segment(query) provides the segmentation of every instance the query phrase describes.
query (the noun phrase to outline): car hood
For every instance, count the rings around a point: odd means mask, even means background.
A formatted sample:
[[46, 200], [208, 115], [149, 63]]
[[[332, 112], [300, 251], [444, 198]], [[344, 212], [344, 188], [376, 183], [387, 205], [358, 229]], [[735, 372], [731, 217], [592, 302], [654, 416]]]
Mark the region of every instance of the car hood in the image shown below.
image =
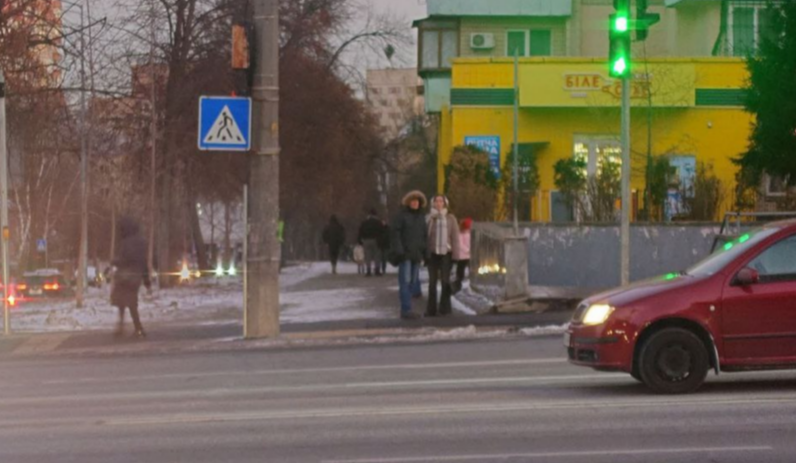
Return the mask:
[[699, 279], [693, 276], [686, 275], [670, 279], [659, 277], [641, 281], [628, 286], [620, 287], [592, 296], [585, 301], [588, 305], [595, 304], [607, 304], [616, 308], [620, 308], [632, 305], [641, 300], [667, 292], [682, 289], [694, 285]]

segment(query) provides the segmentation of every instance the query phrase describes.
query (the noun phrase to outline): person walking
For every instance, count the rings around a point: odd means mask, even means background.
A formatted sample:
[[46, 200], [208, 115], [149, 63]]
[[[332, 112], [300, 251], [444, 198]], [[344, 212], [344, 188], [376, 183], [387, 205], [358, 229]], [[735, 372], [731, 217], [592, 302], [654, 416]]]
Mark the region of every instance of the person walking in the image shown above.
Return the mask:
[[407, 320], [418, 319], [418, 315], [412, 312], [412, 298], [422, 298], [420, 278], [420, 268], [427, 252], [427, 233], [426, 222], [423, 211], [427, 204], [426, 196], [421, 191], [410, 191], [402, 200], [402, 209], [392, 221], [390, 229], [390, 254], [389, 259], [392, 265], [398, 267], [399, 294], [401, 314], [401, 318]]
[[[445, 196], [439, 195], [434, 197], [428, 223], [428, 241], [429, 257], [428, 261], [429, 279], [429, 291], [426, 317], [448, 316], [452, 313], [451, 299], [452, 293], [451, 281], [452, 255], [460, 255], [459, 242], [459, 227], [456, 217], [449, 212], [449, 202]], [[442, 288], [439, 303], [437, 299], [437, 286], [439, 281]]]
[[138, 308], [138, 295], [142, 282], [150, 292], [151, 284], [147, 261], [147, 243], [140, 233], [138, 223], [130, 217], [123, 217], [119, 223], [119, 228], [121, 240], [116, 256], [112, 263], [116, 269], [112, 281], [111, 304], [119, 309], [119, 321], [115, 334], [120, 337], [124, 331], [125, 310], [129, 309], [134, 324], [135, 334], [139, 339], [146, 336], [140, 320]]
[[376, 211], [372, 209], [365, 221], [363, 221], [359, 229], [358, 242], [363, 245], [365, 251], [366, 271], [366, 276], [370, 277], [374, 274], [381, 277], [381, 266], [379, 263], [379, 248], [378, 241], [382, 232], [382, 222], [378, 217]]
[[456, 266], [456, 279], [452, 286], [453, 294], [456, 294], [462, 290], [466, 269], [469, 268], [471, 255], [471, 239], [472, 219], [466, 218], [460, 222], [459, 241], [459, 253], [453, 256]]
[[333, 275], [337, 274], [337, 267], [341, 251], [342, 248], [345, 242], [345, 229], [340, 223], [338, 219], [335, 215], [332, 215], [327, 226], [324, 229], [322, 237], [324, 243], [328, 248], [332, 272]]

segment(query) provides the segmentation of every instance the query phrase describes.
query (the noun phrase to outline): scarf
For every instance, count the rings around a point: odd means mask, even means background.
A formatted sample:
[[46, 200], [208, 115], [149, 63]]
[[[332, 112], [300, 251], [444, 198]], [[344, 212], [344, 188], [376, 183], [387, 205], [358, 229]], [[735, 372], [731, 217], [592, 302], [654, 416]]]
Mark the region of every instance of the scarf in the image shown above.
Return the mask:
[[451, 248], [449, 241], [449, 237], [447, 219], [448, 212], [446, 208], [441, 211], [433, 209], [430, 216], [430, 234], [433, 234], [434, 240], [432, 252], [436, 255], [446, 255], [450, 252]]

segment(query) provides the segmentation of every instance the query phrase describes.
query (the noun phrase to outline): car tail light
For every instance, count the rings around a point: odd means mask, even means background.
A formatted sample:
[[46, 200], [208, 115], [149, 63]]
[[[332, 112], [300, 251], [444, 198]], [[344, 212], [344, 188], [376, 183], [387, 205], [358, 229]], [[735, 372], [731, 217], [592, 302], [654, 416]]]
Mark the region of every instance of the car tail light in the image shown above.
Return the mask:
[[[27, 290], [27, 285], [25, 284], [19, 284], [17, 288], [18, 290], [23, 291]], [[2, 288], [1, 286], [0, 288]]]
[[57, 291], [60, 289], [60, 285], [58, 283], [54, 283], [52, 284], [46, 284], [44, 285], [44, 289], [47, 291]]

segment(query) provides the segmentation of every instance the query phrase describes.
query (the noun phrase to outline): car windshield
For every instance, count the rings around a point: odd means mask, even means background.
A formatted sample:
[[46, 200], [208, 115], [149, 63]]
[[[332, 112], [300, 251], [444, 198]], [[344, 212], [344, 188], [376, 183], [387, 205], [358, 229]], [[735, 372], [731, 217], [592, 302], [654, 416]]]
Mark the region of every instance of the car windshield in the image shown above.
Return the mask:
[[780, 231], [776, 228], [762, 228], [744, 234], [737, 239], [729, 242], [720, 248], [707, 258], [689, 269], [685, 273], [691, 276], [710, 276], [715, 274], [741, 255], [762, 241]]

